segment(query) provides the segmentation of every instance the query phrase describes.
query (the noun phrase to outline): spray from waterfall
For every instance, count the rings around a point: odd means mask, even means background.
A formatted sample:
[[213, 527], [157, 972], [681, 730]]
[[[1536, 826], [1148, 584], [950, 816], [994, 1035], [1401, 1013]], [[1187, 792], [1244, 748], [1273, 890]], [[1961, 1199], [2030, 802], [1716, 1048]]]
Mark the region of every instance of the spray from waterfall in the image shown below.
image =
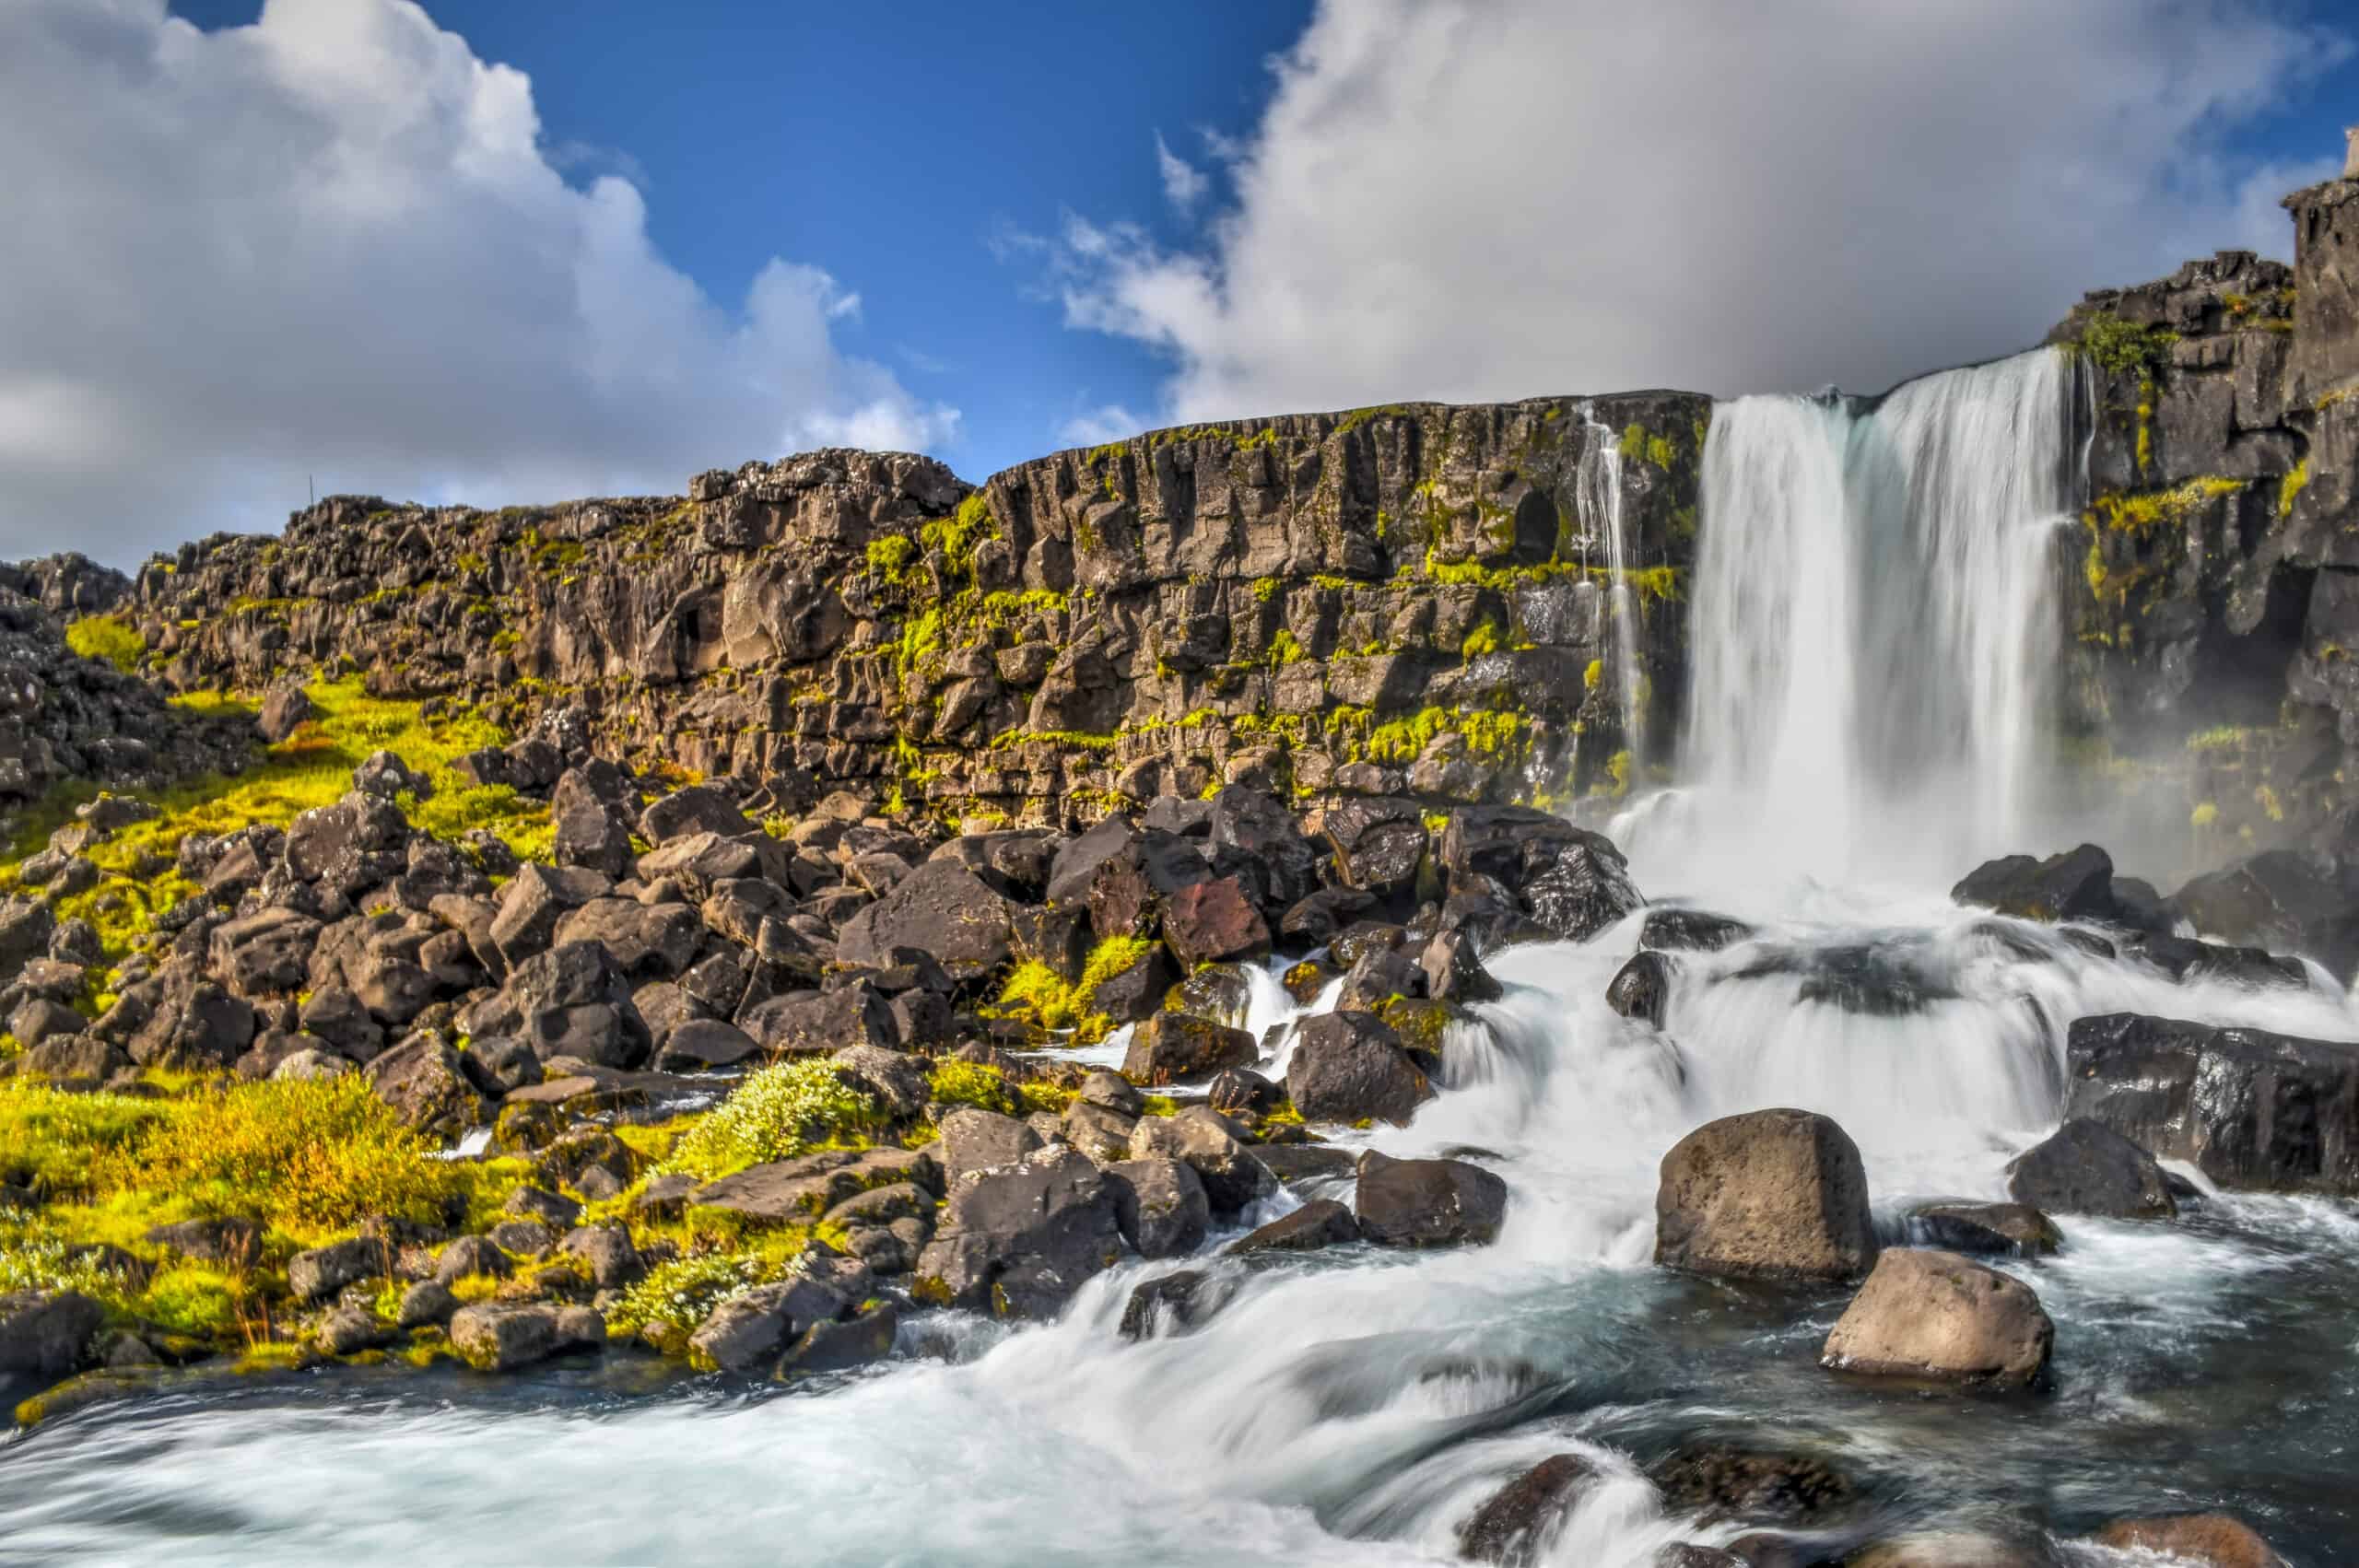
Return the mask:
[[1583, 405], [1585, 439], [1577, 475], [1579, 505], [1585, 523], [1603, 537], [1608, 568], [1609, 673], [1620, 709], [1622, 743], [1635, 766], [1646, 755], [1643, 731], [1644, 691], [1637, 652], [1637, 598], [1631, 578], [1633, 554], [1625, 519], [1621, 444], [1614, 430], [1596, 420], [1590, 405]]
[[2027, 847], [2046, 790], [2060, 620], [2054, 552], [2057, 532], [2082, 492], [2070, 403], [2073, 369], [2060, 351], [2044, 350], [1910, 382], [1871, 407], [1836, 398], [1745, 397], [1717, 408], [1704, 457], [1701, 542], [1694, 595], [1695, 683], [1684, 743], [1684, 766], [1715, 819], [1752, 853], [1817, 874], [1955, 869], [1983, 855]]

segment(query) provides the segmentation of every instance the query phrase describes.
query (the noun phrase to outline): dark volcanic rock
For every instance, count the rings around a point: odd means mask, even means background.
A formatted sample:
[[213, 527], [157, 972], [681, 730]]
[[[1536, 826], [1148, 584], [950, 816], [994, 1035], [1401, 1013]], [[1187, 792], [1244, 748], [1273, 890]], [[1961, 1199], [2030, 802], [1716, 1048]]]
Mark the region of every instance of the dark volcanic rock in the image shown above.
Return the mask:
[[2112, 862], [2102, 848], [2086, 844], [2043, 860], [2027, 855], [2010, 856], [1984, 863], [1951, 890], [1954, 902], [1991, 907], [2001, 913], [2033, 920], [2108, 919], [2113, 913]]
[[1226, 1069], [1250, 1067], [1259, 1059], [1259, 1048], [1250, 1034], [1186, 1013], [1168, 1011], [1156, 1013], [1136, 1027], [1124, 1059], [1122, 1074], [1135, 1083], [1161, 1086], [1181, 1079], [1205, 1076]]
[[1650, 908], [1642, 923], [1639, 942], [1642, 949], [1716, 951], [1751, 937], [1754, 929], [1743, 921], [1698, 910], [1674, 907]]
[[2042, 1256], [2055, 1252], [2061, 1245], [2061, 1235], [2052, 1222], [2037, 1209], [2023, 1203], [1983, 1203], [1960, 1201], [1918, 1205], [1907, 1213], [1907, 1232], [1912, 1244], [1967, 1254], [2022, 1256]]
[[1395, 1160], [1371, 1151], [1361, 1158], [1356, 1206], [1360, 1233], [1368, 1240], [1384, 1246], [1424, 1247], [1487, 1243], [1495, 1239], [1505, 1212], [1508, 1194], [1505, 1181], [1490, 1172], [1465, 1161], [1446, 1159]]
[[1051, 1316], [1087, 1279], [1119, 1260], [1124, 1249], [1120, 1228], [1120, 1194], [1112, 1182], [1078, 1151], [1060, 1147], [1039, 1150], [1012, 1164], [956, 1183], [940, 1228], [917, 1265], [920, 1299], [1021, 1317]]
[[2347, 986], [2359, 969], [2359, 877], [2341, 870], [2326, 856], [2279, 850], [2256, 855], [2229, 867], [2193, 878], [2169, 901], [2191, 921], [2198, 931], [2236, 944], [2306, 954], [2318, 960]]
[[2224, 1188], [2359, 1192], [2359, 1046], [2123, 1013], [2081, 1018], [2071, 1024], [2067, 1047], [2071, 1094], [2066, 1115], [2107, 1128], [2157, 1158], [2186, 1160]]
[[1460, 1532], [1460, 1554], [1470, 1561], [1519, 1568], [1542, 1562], [1541, 1553], [1552, 1531], [1597, 1477], [1596, 1466], [1580, 1456], [1566, 1453], [1543, 1460], [1485, 1502]]
[[1621, 1016], [1663, 1027], [1675, 965], [1661, 953], [1644, 949], [1628, 960], [1609, 982], [1605, 998], [1609, 1006]]
[[2086, 1118], [2067, 1120], [2057, 1132], [2008, 1164], [2009, 1192], [2015, 1199], [2050, 1213], [2074, 1213], [2129, 1218], [2169, 1218], [2177, 1210], [2163, 1172], [2152, 1155], [2110, 1129]]
[[1288, 1214], [1264, 1225], [1231, 1245], [1228, 1251], [1231, 1256], [1265, 1252], [1303, 1252], [1352, 1243], [1360, 1239], [1360, 1227], [1350, 1208], [1333, 1199], [1315, 1199]]
[[1430, 1081], [1403, 1048], [1396, 1033], [1373, 1012], [1344, 1011], [1303, 1018], [1287, 1070], [1287, 1091], [1296, 1107], [1307, 1119], [1352, 1123], [1379, 1118], [1397, 1126], [1406, 1125], [1419, 1105], [1435, 1095]]
[[851, 965], [889, 967], [895, 948], [914, 948], [931, 954], [956, 980], [974, 980], [989, 975], [1006, 962], [1012, 944], [1011, 904], [966, 868], [952, 861], [932, 861], [911, 872], [886, 897], [860, 911], [845, 925], [838, 949], [838, 962]]

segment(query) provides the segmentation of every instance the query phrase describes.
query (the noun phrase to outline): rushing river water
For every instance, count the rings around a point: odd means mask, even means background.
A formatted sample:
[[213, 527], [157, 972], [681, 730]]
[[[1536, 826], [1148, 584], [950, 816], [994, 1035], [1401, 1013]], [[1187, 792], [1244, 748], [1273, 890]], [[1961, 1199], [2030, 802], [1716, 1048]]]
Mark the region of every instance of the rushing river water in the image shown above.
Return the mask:
[[[894, 1363], [827, 1383], [757, 1392], [683, 1376], [624, 1352], [499, 1381], [457, 1373], [315, 1372], [227, 1388], [208, 1382], [57, 1420], [0, 1451], [0, 1562], [315, 1563], [1370, 1564], [1455, 1561], [1457, 1530], [1483, 1499], [1548, 1454], [1578, 1450], [1608, 1469], [1546, 1550], [1552, 1564], [1646, 1563], [1661, 1544], [1736, 1533], [1664, 1511], [1642, 1469], [1683, 1441], [1725, 1438], [1823, 1455], [1858, 1483], [1842, 1539], [1951, 1527], [2077, 1535], [2121, 1515], [2231, 1506], [2303, 1565], [2359, 1561], [2359, 1214], [2339, 1201], [2209, 1195], [2172, 1224], [2062, 1218], [2059, 1255], [2004, 1265], [2034, 1286], [2057, 1324], [2054, 1388], [2036, 1396], [1934, 1398], [1820, 1370], [1817, 1352], [1848, 1292], [1728, 1286], [1650, 1267], [1657, 1162], [1707, 1118], [1776, 1105], [1826, 1112], [1859, 1142], [1887, 1240], [1918, 1199], [2003, 1197], [2003, 1164], [2059, 1120], [2066, 1024], [2093, 1012], [2140, 1011], [2359, 1040], [2359, 1014], [2322, 973], [2306, 990], [2182, 985], [2083, 951], [2050, 930], [1956, 909], [1942, 890], [1979, 855], [2030, 843], [2037, 735], [2007, 708], [2039, 697], [2019, 646], [2044, 614], [2023, 562], [2058, 497], [2034, 486], [2062, 380], [2047, 356], [1906, 388], [1864, 422], [1823, 404], [1749, 400], [1715, 425], [1707, 544], [1740, 504], [1784, 509], [1778, 536], [1753, 542], [1751, 596], [1703, 568], [1696, 636], [1748, 642], [1756, 667], [1700, 665], [1696, 734], [1754, 760], [1699, 768], [1697, 789], [1644, 802], [1616, 825], [1644, 892], [1755, 922], [1753, 941], [1683, 961], [1661, 1033], [1605, 1007], [1606, 982], [1637, 944], [1638, 916], [1587, 943], [1527, 946], [1490, 956], [1508, 994], [1447, 1042], [1446, 1093], [1403, 1129], [1349, 1136], [1396, 1153], [1476, 1150], [1510, 1185], [1506, 1228], [1493, 1246], [1426, 1256], [1345, 1249], [1250, 1269], [1213, 1260], [1236, 1293], [1195, 1330], [1133, 1344], [1115, 1327], [1131, 1288], [1173, 1264], [1132, 1264], [1093, 1281], [1058, 1322], [1018, 1329], [937, 1314], [907, 1321]], [[1864, 954], [1923, 999], [1917, 1012], [1853, 1011], [1813, 987], [1815, 966]], [[1941, 653], [1860, 666], [1880, 637], [1860, 600], [1897, 574]], [[1908, 755], [1923, 718], [1894, 683], [1941, 707], [1938, 755]], [[1250, 1029], [1285, 1023], [1292, 1010], [1274, 983], [1258, 992]], [[1970, 476], [1966, 460], [1997, 450], [2021, 481]], [[1828, 691], [1778, 659], [1858, 678]], [[1318, 1190], [1286, 1192], [1245, 1218], [1258, 1223]], [[1836, 752], [1794, 745], [1797, 723]]]

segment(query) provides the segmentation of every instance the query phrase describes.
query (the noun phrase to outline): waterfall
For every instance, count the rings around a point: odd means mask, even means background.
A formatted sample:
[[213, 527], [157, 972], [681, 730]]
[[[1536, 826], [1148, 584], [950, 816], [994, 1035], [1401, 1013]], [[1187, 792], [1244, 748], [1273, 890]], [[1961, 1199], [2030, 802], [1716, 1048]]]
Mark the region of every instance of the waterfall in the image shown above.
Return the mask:
[[1619, 703], [1623, 747], [1629, 755], [1634, 770], [1644, 755], [1642, 679], [1637, 649], [1637, 597], [1629, 575], [1633, 565], [1625, 518], [1621, 449], [1618, 436], [1584, 404], [1585, 440], [1577, 473], [1579, 507], [1590, 532], [1603, 535], [1609, 571], [1607, 596], [1611, 680]]
[[1704, 458], [1701, 547], [1694, 591], [1694, 687], [1684, 746], [1686, 770], [1735, 837], [1786, 865], [1825, 874], [1920, 861], [1953, 868], [1981, 855], [2025, 847], [2041, 801], [2060, 620], [2050, 556], [2058, 521], [2079, 499], [2070, 415], [2071, 364], [2059, 351], [2044, 350], [1907, 383], [1872, 407], [1832, 397], [1749, 396], [1717, 407]]

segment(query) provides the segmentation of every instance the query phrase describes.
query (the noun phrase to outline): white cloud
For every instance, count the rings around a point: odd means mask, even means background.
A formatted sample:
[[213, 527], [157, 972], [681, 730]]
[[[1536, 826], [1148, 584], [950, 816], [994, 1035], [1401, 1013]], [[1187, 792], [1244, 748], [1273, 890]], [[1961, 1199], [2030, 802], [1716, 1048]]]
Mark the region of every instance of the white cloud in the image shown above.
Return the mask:
[[1162, 182], [1168, 200], [1182, 216], [1190, 214], [1209, 190], [1209, 180], [1206, 175], [1173, 152], [1158, 130], [1155, 137], [1156, 153]]
[[1093, 447], [1126, 439], [1149, 427], [1151, 421], [1119, 404], [1109, 403], [1083, 411], [1062, 422], [1055, 429], [1055, 437], [1068, 447]]
[[833, 442], [922, 449], [951, 438], [957, 413], [917, 399], [884, 367], [844, 351], [839, 334], [857, 325], [859, 298], [816, 267], [771, 260], [736, 307], [718, 303], [655, 251], [635, 182], [609, 175], [570, 187], [543, 145], [528, 78], [483, 60], [406, 0], [270, 0], [254, 27], [206, 33], [166, 16], [163, 0], [7, 0], [0, 6], [0, 229], [8, 235], [0, 298], [0, 557], [76, 546], [119, 561], [216, 528], [274, 528], [308, 488], [500, 502], [679, 487], [695, 470]]
[[1275, 97], [1229, 170], [1238, 195], [1198, 251], [1166, 251], [1141, 229], [1069, 217], [1050, 263], [1069, 324], [1138, 339], [1171, 358], [1163, 417], [1197, 419], [1425, 397], [1472, 400], [1665, 385], [1720, 392], [1825, 385], [1875, 391], [1912, 372], [2032, 343], [2087, 288], [2154, 277], [2189, 255], [2240, 242], [2285, 252], [2291, 230], [2259, 208], [2303, 169], [2238, 170], [2212, 155], [2224, 128], [2278, 102], [2286, 85], [2345, 57], [2347, 42], [2277, 21], [2246, 0], [1794, 0], [1773, 6], [1685, 0], [1597, 7], [1536, 0], [1325, 0], [1298, 45], [1278, 62]]

